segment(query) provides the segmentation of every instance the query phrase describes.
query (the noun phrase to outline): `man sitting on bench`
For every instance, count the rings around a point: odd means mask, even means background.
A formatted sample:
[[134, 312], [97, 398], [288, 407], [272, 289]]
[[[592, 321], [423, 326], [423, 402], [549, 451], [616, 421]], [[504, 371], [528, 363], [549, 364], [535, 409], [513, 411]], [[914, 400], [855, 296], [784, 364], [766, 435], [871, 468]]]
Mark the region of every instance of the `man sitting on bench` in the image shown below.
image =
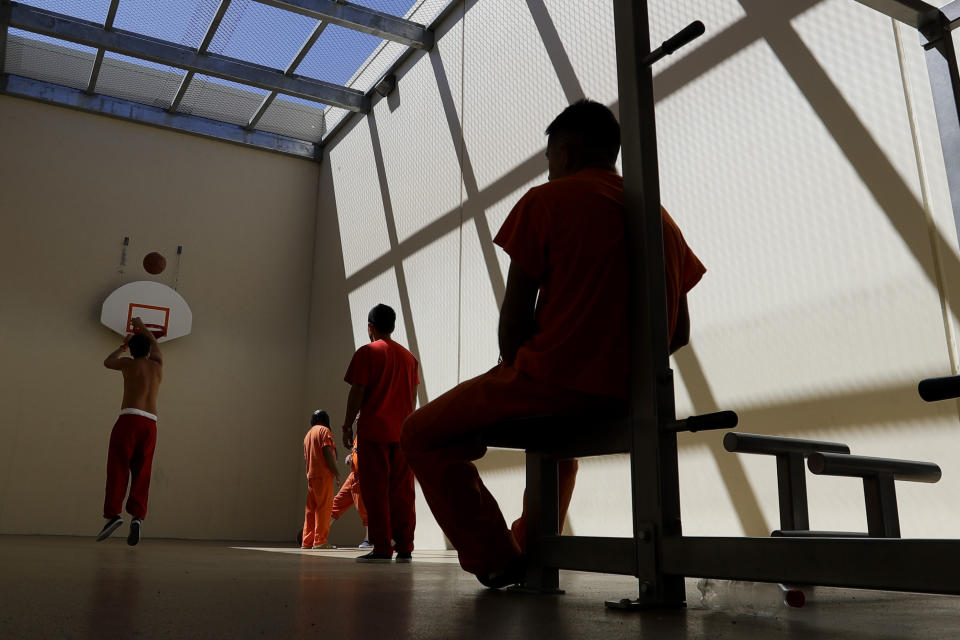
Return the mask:
[[[614, 169], [620, 146], [620, 127], [611, 111], [597, 102], [583, 100], [566, 108], [547, 128], [548, 183], [531, 189], [517, 203], [493, 241], [510, 254], [511, 262], [499, 324], [501, 363], [486, 373], [462, 383], [415, 412], [405, 421], [400, 444], [438, 523], [458, 552], [461, 566], [490, 588], [498, 588], [523, 581], [523, 517], [515, 526], [518, 536], [512, 535], [494, 498], [485, 488], [472, 461], [486, 454], [483, 445], [470, 445], [468, 435], [505, 419], [625, 412], [628, 380], [630, 333], [627, 320], [629, 288], [625, 244], [623, 180]], [[706, 272], [665, 210], [663, 224], [671, 352], [686, 343], [690, 332], [685, 295]], [[560, 465], [561, 523], [569, 503], [576, 472], [575, 460]]]

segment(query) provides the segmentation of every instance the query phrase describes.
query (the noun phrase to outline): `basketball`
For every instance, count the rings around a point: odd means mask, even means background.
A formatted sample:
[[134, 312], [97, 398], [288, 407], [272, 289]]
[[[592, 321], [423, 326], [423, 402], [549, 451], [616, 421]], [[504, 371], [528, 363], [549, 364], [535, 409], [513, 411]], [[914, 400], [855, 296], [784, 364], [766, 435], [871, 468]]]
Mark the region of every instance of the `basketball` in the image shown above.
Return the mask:
[[163, 255], [157, 252], [150, 252], [144, 257], [143, 264], [144, 269], [149, 273], [155, 275], [162, 273], [164, 271], [166, 264], [166, 260]]

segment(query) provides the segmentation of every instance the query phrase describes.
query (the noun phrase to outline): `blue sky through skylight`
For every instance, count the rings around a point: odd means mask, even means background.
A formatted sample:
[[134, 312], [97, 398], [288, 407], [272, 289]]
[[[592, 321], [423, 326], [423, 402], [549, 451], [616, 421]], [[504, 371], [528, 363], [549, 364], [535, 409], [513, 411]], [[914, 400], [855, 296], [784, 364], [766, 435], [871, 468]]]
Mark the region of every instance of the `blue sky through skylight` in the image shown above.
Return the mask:
[[104, 24], [110, 5], [110, 0], [19, 0], [24, 4], [30, 5], [42, 9]]
[[344, 86], [351, 78], [360, 66], [364, 62], [383, 40], [371, 35], [354, 31], [335, 25], [328, 25], [310, 51], [295, 71], [297, 74]]
[[161, 2], [154, 0], [122, 0], [119, 4], [113, 27], [173, 42], [194, 48], [198, 47], [207, 31], [219, 5], [219, 0], [165, 0]]
[[[262, 4], [253, 0], [232, 0], [209, 47], [210, 52], [281, 70], [286, 69], [319, 22], [315, 19]], [[114, 24], [116, 28], [195, 48], [199, 46], [222, 0], [120, 0]], [[381, 38], [328, 23], [320, 37], [293, 73], [345, 86], [382, 42]], [[108, 12], [111, 0], [21, 0], [24, 4], [103, 24]], [[416, 0], [352, 0], [355, 4], [401, 17], [415, 4]], [[94, 54], [96, 49], [10, 28], [11, 35], [54, 44]], [[267, 93], [262, 90], [208, 76], [198, 76], [207, 82], [245, 90], [257, 95]], [[107, 52], [108, 57], [158, 70], [171, 71], [166, 66]], [[326, 108], [319, 103], [281, 94], [277, 99], [315, 107]]]
[[269, 6], [250, 0], [233, 0], [224, 17], [210, 46], [212, 52], [285, 71], [319, 21], [305, 16]]

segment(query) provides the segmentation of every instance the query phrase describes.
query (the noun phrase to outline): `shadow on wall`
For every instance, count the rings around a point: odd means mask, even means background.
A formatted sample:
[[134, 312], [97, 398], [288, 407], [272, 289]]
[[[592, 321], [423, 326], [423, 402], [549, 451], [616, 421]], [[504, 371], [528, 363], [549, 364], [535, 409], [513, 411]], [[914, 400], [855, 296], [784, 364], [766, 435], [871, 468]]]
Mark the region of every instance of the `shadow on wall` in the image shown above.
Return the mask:
[[[788, 3], [770, 3], [763, 0], [739, 0], [745, 15], [655, 77], [655, 93], [659, 102], [675, 94], [755, 42], [764, 40], [814, 111], [934, 287], [951, 299], [960, 299], [960, 263], [949, 240], [926, 221], [925, 210], [846, 99], [790, 23], [792, 19], [819, 4], [821, 0], [800, 0]], [[486, 214], [487, 210], [544, 172], [543, 148], [481, 190], [479, 186], [441, 55], [435, 51], [418, 55], [429, 55], [452, 143], [456, 149], [464, 188], [461, 204], [404, 239], [398, 239], [375, 116], [367, 115], [390, 242], [390, 250], [344, 279], [335, 299], [346, 304], [347, 295], [392, 268], [396, 273], [411, 350], [419, 357], [417, 338], [402, 262], [472, 219], [481, 242], [487, 272], [498, 306], [503, 300], [504, 284]], [[708, 379], [692, 346], [677, 353], [676, 363], [698, 413], [725, 408], [738, 409], [743, 425], [755, 425], [765, 433], [798, 433], [863, 424], [934, 418], [955, 415], [955, 406], [917, 403], [913, 380], [890, 386], [750, 407], [717, 407]], [[718, 440], [710, 447], [747, 535], [766, 535], [769, 530], [739, 459], [722, 453]], [[544, 0], [527, 0], [527, 5], [563, 91], [569, 103], [585, 94]], [[520, 456], [499, 453], [484, 464], [489, 468], [520, 465]], [[328, 222], [330, 234], [337, 233], [335, 219]], [[421, 385], [420, 403], [429, 401]], [[337, 319], [349, 328], [349, 317]], [[342, 336], [349, 342], [349, 329]], [[348, 135], [351, 125], [340, 135]], [[401, 107], [393, 102], [390, 110]], [[610, 106], [617, 113], [618, 103]]]
[[[345, 453], [339, 431], [345, 412], [348, 387], [342, 378], [354, 352], [354, 337], [349, 307], [349, 289], [342, 275], [344, 271], [343, 251], [339, 226], [336, 216], [322, 210], [317, 215], [314, 255], [313, 290], [308, 340], [308, 358], [303, 409], [303, 433], [309, 429], [309, 416], [314, 409], [323, 408], [330, 414], [334, 439], [337, 443], [337, 460], [345, 479], [349, 471], [342, 467]], [[344, 546], [357, 544], [363, 537], [363, 527], [353, 509], [331, 528], [330, 543]], [[321, 162], [318, 186], [321, 194], [334, 192], [331, 162]], [[300, 465], [299, 492], [302, 510], [306, 495], [306, 482], [302, 459]]]

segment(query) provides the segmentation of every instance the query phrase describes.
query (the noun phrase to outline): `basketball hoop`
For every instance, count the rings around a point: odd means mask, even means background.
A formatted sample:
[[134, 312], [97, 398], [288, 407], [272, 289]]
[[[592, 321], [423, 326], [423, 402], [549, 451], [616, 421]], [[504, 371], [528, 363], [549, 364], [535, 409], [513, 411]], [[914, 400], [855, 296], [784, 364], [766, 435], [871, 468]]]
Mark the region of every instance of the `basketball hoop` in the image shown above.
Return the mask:
[[158, 306], [135, 303], [131, 302], [128, 305], [126, 328], [127, 333], [136, 333], [136, 329], [132, 322], [133, 318], [140, 317], [143, 322], [145, 327], [158, 339], [166, 335], [169, 323], [170, 311], [169, 307]]

